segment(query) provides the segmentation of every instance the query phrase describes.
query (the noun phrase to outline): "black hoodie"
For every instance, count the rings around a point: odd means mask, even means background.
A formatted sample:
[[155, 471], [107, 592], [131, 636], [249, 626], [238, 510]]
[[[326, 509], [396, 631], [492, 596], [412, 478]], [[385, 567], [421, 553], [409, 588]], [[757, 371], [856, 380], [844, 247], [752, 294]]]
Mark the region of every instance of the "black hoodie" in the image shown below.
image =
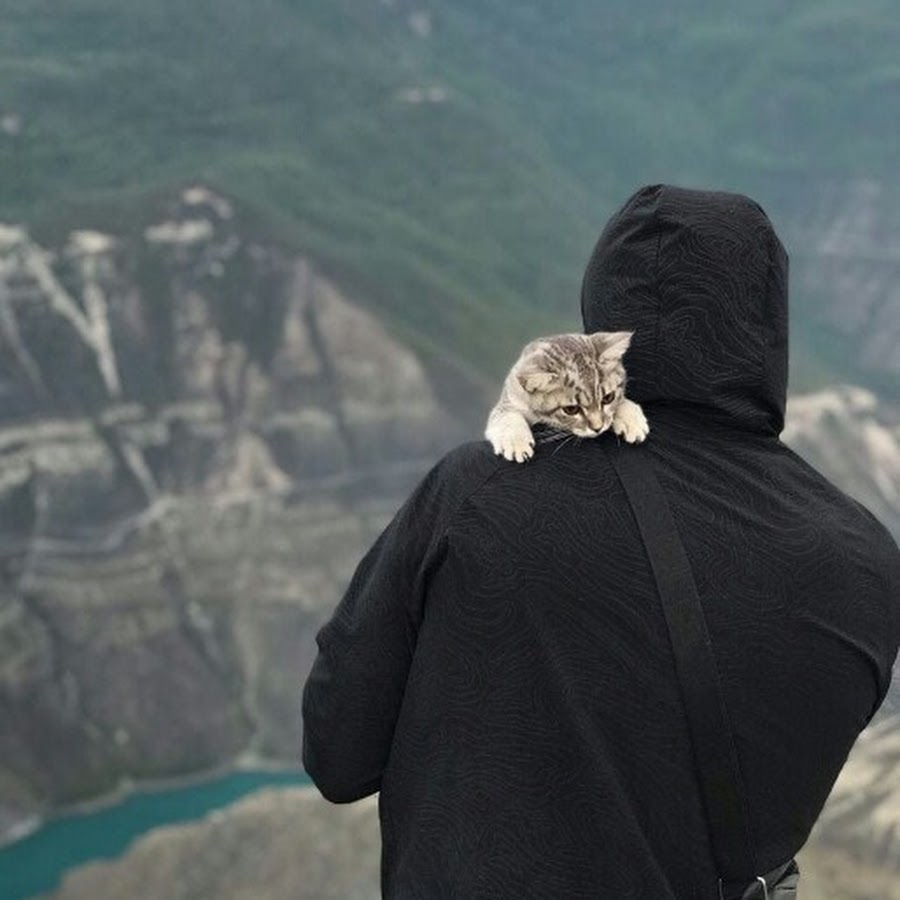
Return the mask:
[[[303, 692], [304, 764], [326, 798], [346, 803], [380, 790], [383, 896], [390, 898], [647, 898], [717, 898], [717, 878], [665, 624], [643, 546], [609, 456], [613, 434], [539, 449], [531, 462], [519, 465], [496, 458], [485, 441], [450, 452], [425, 478], [360, 564], [344, 599], [318, 636], [319, 654]], [[757, 873], [788, 860], [803, 844], [858, 733], [885, 698], [900, 637], [900, 552], [882, 525], [781, 443], [787, 368], [787, 257], [764, 212], [745, 196], [653, 186], [638, 191], [609, 222], [588, 265], [581, 299], [585, 330], [634, 330], [626, 360], [629, 396], [643, 405], [652, 429], [646, 444], [630, 449], [651, 456], [689, 556], [711, 636], [748, 801]]]

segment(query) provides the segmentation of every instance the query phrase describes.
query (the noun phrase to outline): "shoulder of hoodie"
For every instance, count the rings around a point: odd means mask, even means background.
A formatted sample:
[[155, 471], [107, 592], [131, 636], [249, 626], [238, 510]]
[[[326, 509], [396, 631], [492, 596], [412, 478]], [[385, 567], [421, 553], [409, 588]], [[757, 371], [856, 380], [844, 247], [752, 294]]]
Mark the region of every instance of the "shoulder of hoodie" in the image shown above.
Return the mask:
[[820, 486], [822, 490], [828, 493], [832, 502], [841, 503], [844, 515], [850, 517], [867, 535], [871, 548], [881, 553], [884, 559], [889, 561], [900, 576], [900, 549], [894, 537], [885, 524], [863, 503], [838, 486], [802, 456], [779, 439], [780, 451], [790, 456], [801, 469]]
[[[520, 489], [523, 483], [535, 484], [540, 477], [546, 478], [549, 473], [564, 471], [564, 458], [557, 459], [553, 452], [538, 446], [533, 458], [524, 463], [515, 463], [495, 454], [489, 441], [483, 440], [464, 443], [447, 452], [433, 467], [423, 480], [432, 514], [444, 527], [448, 527], [467, 503], [490, 494], [494, 499], [505, 496], [501, 484], [515, 483]], [[584, 444], [577, 449], [584, 451]]]
[[884, 523], [862, 503], [854, 498], [848, 497], [849, 501], [862, 521], [868, 526], [869, 544], [875, 568], [885, 586], [889, 605], [893, 613], [897, 643], [900, 647], [900, 548], [893, 535]]
[[800, 455], [782, 443], [782, 448], [792, 457], [810, 477], [814, 478], [830, 498], [832, 503], [839, 503], [845, 519], [862, 538], [857, 544], [857, 553], [851, 558], [840, 535], [836, 535], [836, 552], [846, 560], [853, 558], [857, 565], [866, 568], [882, 586], [885, 618], [884, 626], [891, 631], [895, 648], [900, 646], [900, 549], [894, 537], [888, 528], [867, 506], [838, 487]]
[[495, 454], [488, 440], [466, 442], [446, 452], [425, 477], [423, 484], [428, 486], [429, 492], [438, 505], [442, 518], [449, 520], [463, 504], [489, 482], [499, 477], [514, 464]]
[[489, 441], [483, 440], [464, 443], [445, 453], [424, 477], [414, 496], [419, 509], [426, 508], [431, 524], [443, 532], [457, 519], [457, 515], [468, 503], [484, 493], [489, 487], [495, 488], [503, 482], [529, 480], [531, 473], [540, 462], [537, 457], [525, 463], [515, 463], [495, 454]]

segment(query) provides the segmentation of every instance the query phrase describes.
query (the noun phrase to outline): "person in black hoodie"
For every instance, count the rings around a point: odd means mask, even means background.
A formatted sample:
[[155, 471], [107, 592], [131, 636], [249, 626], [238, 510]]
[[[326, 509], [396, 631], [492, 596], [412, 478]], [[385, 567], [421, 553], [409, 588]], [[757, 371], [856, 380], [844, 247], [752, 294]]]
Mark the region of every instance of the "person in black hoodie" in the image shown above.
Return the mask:
[[652, 900], [719, 898], [718, 873], [668, 634], [644, 545], [610, 456], [614, 450], [645, 454], [651, 461], [685, 548], [706, 620], [746, 798], [751, 856], [759, 873], [786, 863], [803, 845], [858, 734], [885, 698], [900, 637], [900, 551], [874, 517], [781, 443], [787, 376], [787, 256], [763, 210], [746, 196], [655, 185], [637, 191], [607, 225], [588, 264], [581, 297], [585, 331], [635, 331], [626, 362], [629, 395], [644, 408], [652, 429], [645, 445], [617, 448], [614, 434], [542, 450], [522, 466], [496, 457], [487, 442], [469, 443], [447, 454], [422, 481], [359, 565], [345, 596], [317, 637], [319, 652], [303, 692], [303, 763], [324, 797], [339, 804], [379, 792], [382, 894], [388, 898], [646, 898]]

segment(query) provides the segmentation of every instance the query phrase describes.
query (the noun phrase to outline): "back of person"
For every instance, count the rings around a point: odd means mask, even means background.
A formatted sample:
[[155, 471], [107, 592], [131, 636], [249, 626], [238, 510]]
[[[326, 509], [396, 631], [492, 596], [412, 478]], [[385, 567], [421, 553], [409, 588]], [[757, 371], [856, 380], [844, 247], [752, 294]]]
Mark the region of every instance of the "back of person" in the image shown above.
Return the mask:
[[[616, 439], [608, 433], [592, 440], [546, 445], [524, 466], [495, 458], [486, 442], [458, 448], [437, 464], [364, 561], [333, 620], [320, 632], [320, 653], [304, 694], [305, 762], [327, 797], [344, 802], [381, 788], [382, 892], [389, 898], [716, 898], [718, 878], [678, 681], [659, 596], [635, 520], [610, 459]], [[787, 259], [762, 210], [744, 197], [653, 186], [636, 193], [605, 229], [587, 269], [582, 300], [586, 331], [635, 330], [627, 358], [628, 394], [643, 406], [652, 430], [644, 446], [618, 450], [649, 454], [685, 546], [709, 630], [749, 810], [753, 859], [761, 873], [789, 860], [803, 844], [854, 741], [886, 694], [900, 637], [900, 552], [882, 526], [781, 443], [787, 364]]]
[[[716, 875], [666, 626], [640, 538], [602, 440], [538, 454], [531, 469], [505, 466], [467, 500], [448, 531], [446, 556], [432, 580], [382, 792], [385, 851], [389, 864], [386, 897], [715, 897]], [[853, 743], [885, 692], [898, 633], [896, 548], [868, 516], [774, 439], [736, 447], [733, 431], [713, 425], [696, 434], [697, 420], [664, 413], [654, 419], [654, 440], [647, 443], [689, 556], [708, 623], [746, 789], [760, 873], [794, 856], [804, 842]], [[460, 466], [494, 465], [482, 446], [459, 452]], [[891, 566], [895, 594], [886, 589]]]

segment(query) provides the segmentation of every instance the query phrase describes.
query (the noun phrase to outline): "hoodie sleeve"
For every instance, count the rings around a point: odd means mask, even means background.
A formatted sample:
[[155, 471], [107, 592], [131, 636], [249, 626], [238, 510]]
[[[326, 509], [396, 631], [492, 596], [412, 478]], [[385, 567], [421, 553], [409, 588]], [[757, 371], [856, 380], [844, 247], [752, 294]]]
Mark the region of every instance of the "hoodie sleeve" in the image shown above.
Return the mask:
[[325, 798], [335, 803], [353, 802], [379, 790], [412, 661], [428, 577], [440, 561], [445, 541], [444, 534], [458, 496], [465, 495], [465, 477], [461, 478], [457, 468], [446, 456], [423, 480], [361, 561], [339, 606], [317, 635], [318, 654], [304, 689], [302, 701], [304, 767]]

